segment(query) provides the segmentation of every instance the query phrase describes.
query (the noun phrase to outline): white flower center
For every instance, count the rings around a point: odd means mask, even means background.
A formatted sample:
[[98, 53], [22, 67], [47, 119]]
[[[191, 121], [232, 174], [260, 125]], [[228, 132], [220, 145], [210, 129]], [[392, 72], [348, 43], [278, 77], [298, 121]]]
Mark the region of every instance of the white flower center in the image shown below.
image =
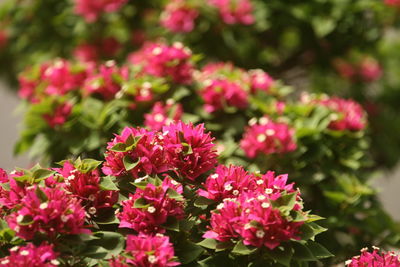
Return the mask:
[[149, 263], [153, 264], [153, 263], [157, 262], [157, 257], [154, 255], [149, 255], [148, 258]]
[[257, 230], [256, 233], [256, 237], [259, 238], [263, 238], [265, 234], [263, 230]]
[[265, 141], [267, 137], [265, 136], [267, 135], [261, 134], [257, 136], [257, 141], [261, 143]]
[[224, 208], [224, 203], [220, 203], [217, 207], [218, 210], [222, 210], [220, 209]]
[[27, 250], [22, 250], [20, 253], [20, 255], [26, 256], [29, 255], [29, 251]]
[[266, 190], [265, 188], [265, 193], [268, 194], [269, 194], [273, 193], [273, 189], [267, 188]]
[[47, 208], [48, 207], [48, 203], [41, 203], [39, 207], [39, 208], [43, 210]]
[[231, 184], [227, 184], [229, 185], [225, 185], [224, 188], [226, 191], [231, 191], [233, 188]]
[[266, 133], [267, 136], [273, 136], [275, 134], [275, 130], [271, 129], [267, 129], [265, 133]]
[[240, 193], [239, 192], [238, 190], [235, 190], [231, 193], [236, 196]]
[[263, 202], [261, 206], [264, 208], [269, 208], [270, 206], [270, 204], [266, 202]]
[[148, 212], [150, 213], [154, 213], [156, 210], [156, 208], [152, 206], [149, 206], [147, 209]]

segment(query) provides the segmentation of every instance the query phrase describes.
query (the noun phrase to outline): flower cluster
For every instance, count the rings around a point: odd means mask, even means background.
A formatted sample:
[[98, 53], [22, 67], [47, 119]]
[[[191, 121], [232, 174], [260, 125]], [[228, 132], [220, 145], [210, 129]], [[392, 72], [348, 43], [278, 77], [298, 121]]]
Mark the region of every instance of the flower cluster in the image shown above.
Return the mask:
[[127, 127], [122, 131], [121, 135], [117, 135], [112, 141], [108, 143], [107, 150], [105, 157], [106, 161], [102, 169], [104, 173], [108, 175], [121, 176], [129, 174], [136, 178], [146, 175], [152, 175], [161, 173], [168, 170], [168, 163], [165, 157], [165, 152], [162, 143], [161, 135], [158, 135], [156, 132], [148, 131], [142, 128], [135, 128]]
[[400, 1], [398, 0], [385, 0], [385, 4], [389, 6], [400, 7]]
[[0, 259], [0, 266], [7, 267], [24, 267], [28, 266], [35, 267], [54, 267], [60, 264], [57, 259], [57, 253], [54, 252], [53, 247], [54, 246], [44, 243], [39, 246], [36, 246], [30, 243], [25, 246], [16, 247], [10, 248], [10, 255]]
[[348, 100], [335, 97], [330, 98], [323, 98], [316, 101], [321, 105], [325, 106], [337, 114], [333, 114], [331, 123], [329, 124], [329, 128], [336, 130], [345, 130], [356, 131], [363, 130], [366, 125], [366, 120], [364, 111], [360, 104], [351, 100]]
[[116, 95], [121, 89], [121, 83], [119, 82], [121, 79], [126, 80], [129, 74], [127, 67], [118, 68], [114, 61], [108, 61], [105, 65], [100, 65], [97, 72], [93, 71], [89, 77], [85, 81], [83, 87], [84, 93], [89, 94], [97, 94], [102, 96], [106, 100], [113, 99]]
[[188, 84], [192, 82], [193, 71], [194, 67], [190, 61], [192, 53], [187, 47], [184, 47], [182, 43], [175, 43], [171, 46], [160, 43], [148, 43], [140, 50], [132, 54], [130, 58], [131, 63], [142, 65], [144, 73], [159, 77], [165, 77], [171, 79], [173, 82], [181, 84]]
[[345, 263], [347, 267], [373, 266], [376, 267], [400, 267], [400, 257], [393, 252], [384, 252], [380, 251], [378, 247], [373, 247], [373, 251], [369, 252], [367, 248], [363, 248], [361, 251], [361, 255], [356, 256], [349, 260]]
[[242, 140], [240, 141], [240, 145], [248, 157], [253, 158], [260, 154], [284, 153], [288, 152], [293, 151], [297, 148], [297, 146], [294, 140], [294, 130], [289, 127], [289, 125], [283, 122], [276, 122], [266, 117], [260, 118], [258, 123], [253, 120], [250, 121], [250, 125], [246, 128]]
[[167, 4], [161, 16], [161, 23], [164, 27], [173, 32], [190, 32], [194, 29], [195, 25], [195, 19], [198, 17], [199, 13], [195, 8], [191, 6], [183, 0], [174, 0]]
[[62, 168], [58, 168], [56, 169], [64, 179], [64, 188], [75, 197], [81, 200], [82, 205], [90, 215], [95, 215], [99, 212], [105, 211], [111, 209], [118, 200], [118, 192], [111, 190], [100, 190], [100, 172], [96, 169], [84, 172], [78, 169], [69, 161], [65, 161]]
[[156, 131], [162, 130], [163, 126], [168, 125], [173, 122], [179, 121], [182, 117], [183, 111], [182, 105], [178, 103], [176, 105], [172, 99], [170, 99], [164, 104], [161, 102], [156, 102], [153, 107], [150, 113], [144, 115], [145, 118], [144, 125], [151, 130]]
[[[269, 172], [263, 176], [255, 175], [249, 175], [239, 168], [235, 167], [230, 167], [230, 169], [225, 168], [225, 177], [219, 177], [224, 168], [220, 168], [218, 173], [211, 175], [208, 179], [212, 179], [217, 182], [206, 181], [206, 190], [198, 192], [199, 194], [206, 197], [215, 196], [215, 193], [225, 194], [226, 198], [217, 206], [217, 210], [213, 211], [211, 217], [211, 229], [204, 234], [204, 238], [211, 238], [223, 242], [239, 241], [242, 240], [244, 244], [259, 247], [265, 246], [272, 250], [282, 242], [294, 239], [299, 239], [300, 228], [304, 221], [295, 221], [286, 213], [279, 209], [274, 207], [274, 202], [278, 200], [283, 196], [292, 194], [296, 203], [289, 206], [290, 210], [301, 212], [302, 206], [301, 199], [298, 192], [293, 189], [293, 184], [286, 184], [287, 180], [287, 175], [275, 177], [274, 172]], [[246, 182], [240, 181], [242, 183], [253, 184], [240, 189], [236, 180], [237, 175], [232, 171], [241, 172]], [[219, 181], [223, 186], [223, 188], [215, 186]], [[226, 194], [232, 190], [237, 192]]]
[[94, 62], [98, 61], [102, 57], [110, 58], [115, 56], [119, 52], [121, 48], [121, 44], [113, 37], [108, 37], [93, 43], [82, 43], [77, 46], [73, 51], [74, 57], [81, 61], [86, 62]]
[[250, 0], [208, 0], [209, 4], [217, 8], [223, 21], [227, 24], [237, 24], [250, 25], [254, 23], [255, 19], [252, 13], [253, 12], [253, 8], [252, 4]]
[[165, 178], [163, 182], [160, 186], [156, 186], [150, 183], [143, 189], [138, 188], [134, 194], [131, 194], [128, 200], [122, 202], [123, 210], [118, 216], [120, 220], [120, 224], [119, 227], [133, 229], [139, 233], [153, 234], [158, 233], [164, 233], [165, 231], [162, 224], [166, 223], [168, 218], [173, 218], [177, 220], [183, 219], [184, 215], [184, 203], [180, 200], [169, 196], [169, 192], [173, 191], [179, 194], [182, 193], [182, 186], [170, 178]]
[[369, 57], [365, 57], [355, 63], [349, 62], [342, 59], [338, 59], [334, 61], [334, 66], [339, 74], [344, 78], [351, 81], [355, 81], [372, 82], [378, 80], [382, 75], [382, 67], [376, 59]]
[[160, 234], [153, 236], [142, 234], [138, 236], [129, 235], [127, 238], [127, 243], [125, 251], [125, 256], [119, 256], [118, 258], [110, 260], [110, 266], [113, 267], [136, 266], [145, 267], [163, 267], [176, 266], [181, 264], [175, 260], [174, 255], [174, 249], [167, 236], [160, 235]]
[[77, 234], [90, 231], [84, 228], [85, 212], [78, 199], [68, 196], [66, 192], [57, 187], [51, 188], [35, 185], [26, 189], [25, 195], [19, 204], [19, 209], [8, 216], [6, 219], [11, 229], [15, 231], [18, 236], [24, 239], [29, 240], [33, 239], [35, 235], [39, 233], [47, 236], [51, 239], [60, 234]]
[[114, 12], [121, 8], [128, 0], [75, 0], [75, 12], [79, 15], [83, 16], [88, 23], [95, 22], [101, 14], [107, 12], [107, 13]]
[[265, 72], [261, 70], [251, 70], [247, 72], [240, 68], [235, 67], [230, 63], [220, 63], [209, 63], [202, 68], [201, 72], [196, 75], [196, 80], [200, 85], [201, 89], [199, 93], [205, 103], [204, 107], [207, 112], [214, 112], [229, 107], [235, 107], [240, 109], [244, 109], [248, 107], [250, 94], [255, 94], [259, 91], [263, 91], [269, 93], [275, 81]]
[[72, 104], [68, 102], [63, 102], [65, 103], [58, 104], [52, 112], [43, 114], [44, 119], [48, 124], [51, 128], [55, 128], [58, 125], [63, 125], [68, 119], [71, 113], [73, 108]]
[[194, 126], [191, 124], [185, 124], [181, 122], [164, 126], [161, 132], [147, 131], [143, 129], [127, 128], [123, 130], [121, 135], [117, 135], [112, 142], [108, 143], [106, 155], [106, 161], [103, 167], [104, 174], [119, 176], [129, 174], [136, 178], [148, 175], [160, 174], [170, 170], [174, 171], [179, 175], [188, 179], [193, 180], [203, 173], [209, 170], [215, 166], [217, 155], [214, 150], [213, 138], [205, 130], [203, 125]]

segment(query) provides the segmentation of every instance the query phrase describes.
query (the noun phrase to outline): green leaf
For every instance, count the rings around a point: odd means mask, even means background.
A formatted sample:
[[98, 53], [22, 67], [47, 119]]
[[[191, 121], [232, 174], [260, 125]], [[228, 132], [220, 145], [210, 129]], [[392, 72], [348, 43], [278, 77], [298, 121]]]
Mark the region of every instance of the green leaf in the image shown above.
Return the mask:
[[310, 241], [306, 243], [307, 248], [311, 251], [315, 258], [320, 259], [327, 258], [335, 256], [331, 253], [324, 247], [318, 243], [316, 242]]
[[190, 241], [186, 240], [182, 242], [178, 242], [178, 244], [175, 249], [175, 250], [180, 262], [183, 264], [187, 264], [192, 262], [198, 258], [204, 251], [204, 249], [200, 246]]
[[218, 242], [215, 239], [207, 238], [198, 243], [197, 244], [201, 246], [209, 249], [213, 249], [215, 250], [217, 246]]
[[273, 250], [266, 249], [264, 250], [266, 255], [267, 255], [272, 259], [285, 266], [290, 266], [290, 264], [293, 254], [293, 249], [289, 244], [285, 244], [278, 247]]
[[45, 179], [49, 177], [55, 173], [56, 172], [46, 169], [38, 169], [33, 172], [32, 177], [34, 178], [35, 182], [40, 182], [40, 181]]
[[115, 152], [126, 152], [126, 144], [124, 143], [118, 143], [116, 144], [111, 148], [108, 150]]
[[77, 169], [81, 172], [83, 173], [87, 173], [96, 169], [102, 164], [102, 161], [98, 161], [93, 159], [83, 159], [85, 160], [80, 160], [76, 163], [74, 164]]
[[232, 253], [242, 255], [249, 255], [253, 253], [253, 252], [258, 249], [256, 248], [244, 245], [242, 241], [239, 241], [234, 247], [232, 251]]
[[28, 215], [25, 215], [21, 221], [18, 221], [18, 224], [20, 225], [27, 226], [25, 225], [30, 225], [34, 222], [32, 216]]
[[49, 201], [48, 200], [48, 198], [46, 194], [41, 190], [39, 186], [37, 186], [35, 190], [35, 193], [38, 198], [39, 198], [42, 203], [45, 202]]
[[129, 171], [135, 168], [140, 162], [140, 158], [139, 158], [135, 161], [133, 161], [132, 157], [128, 155], [126, 155], [125, 157], [124, 155], [123, 162], [124, 166], [127, 171]]
[[168, 188], [166, 194], [167, 192], [168, 197], [172, 199], [174, 199], [178, 201], [183, 201], [184, 199], [182, 195], [181, 195], [171, 188]]
[[195, 200], [194, 205], [195, 207], [204, 208], [208, 207], [207, 206], [215, 203], [214, 201], [209, 199], [202, 196], [200, 196]]
[[101, 246], [91, 245], [84, 250], [82, 254], [83, 256], [94, 259], [104, 259], [106, 256], [107, 258], [108, 251], [104, 248]]
[[113, 181], [111, 176], [107, 176], [105, 177], [101, 177], [100, 186], [101, 190], [111, 190], [118, 191], [119, 189]]
[[147, 202], [146, 199], [142, 198], [137, 198], [139, 199], [135, 200], [134, 204], [134, 208], [148, 208], [150, 206]]
[[327, 229], [324, 228], [315, 223], [311, 222], [312, 223], [306, 223], [302, 225], [300, 229], [302, 240], [310, 240], [308, 239], [314, 240], [314, 237], [320, 233], [321, 233], [327, 230]]
[[91, 243], [98, 245], [102, 247], [107, 251], [107, 255], [106, 258], [111, 258], [112, 256], [116, 256], [120, 254], [122, 251], [125, 245], [125, 240], [124, 236], [119, 233], [115, 232], [106, 231], [102, 231], [100, 232], [96, 232], [95, 235], [100, 238], [96, 240]]
[[293, 258], [294, 259], [302, 261], [316, 261], [316, 259], [313, 254], [305, 245], [300, 243], [301, 242], [294, 242], [292, 243], [294, 251]]

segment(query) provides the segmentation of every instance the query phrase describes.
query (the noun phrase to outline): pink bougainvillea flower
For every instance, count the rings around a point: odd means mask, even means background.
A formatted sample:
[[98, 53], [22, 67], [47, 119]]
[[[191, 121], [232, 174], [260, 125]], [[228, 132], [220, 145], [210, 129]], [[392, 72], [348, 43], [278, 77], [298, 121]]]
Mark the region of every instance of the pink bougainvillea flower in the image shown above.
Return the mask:
[[0, 259], [0, 266], [7, 267], [54, 267], [59, 265], [60, 263], [57, 259], [57, 254], [54, 250], [53, 246], [46, 243], [41, 244], [40, 246], [36, 246], [31, 243], [24, 246], [14, 247], [9, 250], [10, 255], [6, 257]]
[[110, 100], [116, 97], [116, 94], [121, 90], [122, 86], [120, 80], [127, 80], [128, 78], [129, 72], [127, 67], [120, 68], [116, 65], [114, 61], [107, 61], [106, 64], [100, 65], [98, 69], [98, 73], [93, 73], [89, 76], [85, 82], [83, 89], [86, 93], [91, 94], [98, 94], [102, 96], [106, 100]]
[[68, 119], [72, 111], [72, 104], [68, 102], [66, 102], [57, 106], [52, 114], [44, 114], [43, 117], [44, 119], [52, 129], [59, 125], [63, 125]]
[[227, 198], [237, 198], [242, 192], [246, 192], [250, 190], [255, 190], [257, 186], [255, 178], [241, 167], [237, 166], [231, 166], [227, 167], [223, 165], [219, 165], [216, 169], [214, 173], [208, 176], [204, 185], [205, 190], [199, 189], [198, 193], [199, 195], [218, 202], [222, 201]]
[[[182, 186], [169, 178], [165, 178], [161, 186], [156, 186], [150, 183], [143, 189], [138, 188], [135, 193], [130, 195], [129, 199], [123, 202], [123, 211], [118, 214], [118, 218], [120, 219], [120, 227], [130, 228], [140, 233], [164, 233], [165, 231], [162, 225], [168, 221], [166, 220], [170, 217], [174, 218], [178, 220], [183, 219], [184, 213], [184, 203], [174, 198], [169, 197], [168, 192], [171, 189], [178, 193], [182, 191]], [[136, 203], [140, 202], [140, 206], [136, 207]]]
[[180, 265], [174, 257], [174, 249], [173, 245], [169, 242], [169, 237], [165, 236], [159, 234], [154, 236], [141, 234], [140, 236], [128, 235], [127, 239], [127, 243], [125, 251], [126, 257], [120, 255], [118, 258], [110, 260], [110, 267], [124, 267], [128, 266], [147, 267], [167, 267]]
[[253, 70], [249, 71], [250, 76], [251, 80], [251, 89], [252, 93], [254, 93], [259, 90], [259, 91], [263, 91], [268, 92], [274, 83], [274, 81], [272, 77], [262, 70], [258, 69], [259, 70]]
[[190, 61], [192, 54], [190, 50], [181, 43], [174, 43], [171, 47], [162, 43], [148, 43], [139, 51], [129, 56], [129, 61], [134, 64], [142, 65], [144, 73], [156, 76], [157, 77], [165, 77], [171, 79], [173, 82], [181, 84], [188, 84], [192, 82], [192, 77], [194, 68], [192, 63]]
[[100, 58], [97, 46], [93, 44], [86, 43], [82, 43], [75, 48], [73, 52], [74, 57], [83, 62], [95, 62]]
[[240, 145], [248, 157], [253, 158], [260, 154], [284, 153], [288, 152], [293, 151], [297, 148], [297, 146], [294, 140], [294, 130], [289, 128], [288, 124], [281, 122], [275, 122], [266, 117], [262, 117], [259, 121], [259, 123], [254, 123], [254, 125], [252, 120], [251, 125], [246, 128], [242, 140], [240, 141]]
[[268, 198], [263, 195], [259, 195], [256, 197], [247, 197], [246, 201], [242, 201], [242, 206], [243, 212], [241, 220], [243, 226], [240, 230], [240, 234], [243, 239], [243, 244], [258, 247], [264, 246], [272, 250], [281, 244], [281, 242], [293, 239], [299, 240], [299, 229], [303, 222], [294, 222], [288, 220], [281, 215], [280, 210], [272, 207], [269, 202]]
[[0, 49], [4, 49], [2, 48], [6, 47], [8, 40], [8, 35], [6, 31], [2, 30], [0, 30]]
[[337, 59], [335, 60], [334, 60], [333, 64], [340, 76], [344, 78], [349, 80], [353, 80], [357, 74], [357, 68], [350, 63], [342, 59]]
[[334, 114], [333, 119], [328, 127], [334, 130], [344, 130], [357, 131], [362, 130], [366, 127], [366, 122], [365, 113], [361, 105], [354, 101], [340, 98], [336, 97], [330, 98], [325, 98], [315, 101], [318, 103], [330, 109], [338, 114]]
[[371, 58], [366, 58], [361, 61], [360, 66], [360, 74], [362, 78], [365, 82], [372, 82], [378, 80], [382, 75], [382, 69], [380, 65], [375, 59]]
[[109, 13], [114, 12], [121, 8], [128, 0], [75, 0], [75, 12], [79, 15], [83, 16], [87, 22], [91, 23], [96, 21], [102, 13]]
[[279, 209], [273, 208], [267, 195], [256, 192], [250, 192], [246, 193], [242, 193], [238, 198], [225, 200], [217, 206], [217, 210], [213, 211], [211, 217], [209, 230], [202, 236], [205, 238], [211, 238], [223, 242], [230, 242], [234, 240], [242, 240], [245, 245], [260, 247], [264, 246], [270, 249], [274, 249], [283, 242], [293, 239], [299, 240], [299, 230], [303, 222], [295, 222], [282, 216]]
[[183, 0], [174, 0], [168, 3], [163, 12], [161, 16], [161, 23], [164, 27], [173, 32], [191, 32], [194, 28], [195, 24], [194, 23], [195, 19], [199, 16], [199, 12], [188, 4]]
[[253, 6], [250, 0], [208, 0], [209, 4], [217, 8], [223, 21], [227, 24], [237, 24], [250, 25], [254, 23], [255, 19], [253, 15]]
[[214, 144], [212, 143], [214, 139], [209, 132], [206, 132], [203, 124], [195, 126], [181, 122], [176, 122], [178, 123], [168, 125], [163, 127], [163, 132], [162, 136], [164, 141], [164, 147], [170, 168], [182, 177], [193, 181], [202, 174], [213, 168], [217, 163], [217, 155]]
[[246, 90], [237, 82], [230, 81], [226, 79], [215, 79], [213, 80], [206, 80], [203, 82], [204, 88], [200, 92], [201, 97], [205, 103], [204, 109], [208, 112], [214, 112], [222, 109], [226, 106], [230, 106], [239, 108], [244, 110], [248, 105], [248, 94]]
[[74, 196], [82, 201], [81, 203], [85, 208], [89, 215], [95, 215], [99, 212], [110, 209], [118, 200], [118, 192], [109, 190], [100, 190], [100, 173], [97, 169], [84, 173], [75, 168], [73, 164], [69, 161], [65, 161], [62, 168], [55, 169], [64, 177], [65, 189], [69, 192]]
[[156, 131], [161, 130], [163, 126], [169, 125], [170, 123], [175, 122], [180, 120], [183, 114], [183, 109], [181, 104], [176, 104], [172, 101], [168, 101], [165, 105], [161, 102], [156, 102], [153, 107], [151, 113], [145, 114], [145, 120], [144, 125], [150, 129]]
[[77, 234], [90, 232], [84, 227], [85, 217], [85, 212], [79, 200], [57, 187], [53, 188], [41, 187], [35, 185], [26, 189], [26, 193], [19, 204], [19, 209], [9, 215], [6, 219], [11, 229], [15, 231], [16, 235], [26, 240], [32, 240], [36, 233], [45, 234], [51, 239], [61, 234]]
[[379, 267], [400, 267], [400, 257], [396, 253], [392, 252], [386, 252], [380, 251], [378, 247], [373, 247], [373, 251], [369, 252], [367, 248], [361, 249], [361, 255], [356, 256], [349, 260], [345, 262], [346, 267], [360, 267], [364, 266]]
[[[163, 145], [162, 137], [154, 132], [145, 130], [144, 128], [133, 128], [127, 127], [122, 131], [121, 135], [116, 135], [112, 141], [108, 143], [107, 150], [105, 156], [105, 162], [102, 169], [106, 175], [121, 176], [130, 174], [134, 178], [138, 178], [147, 175], [152, 175], [162, 173], [168, 170], [168, 163]], [[125, 166], [129, 162], [129, 166]]]
[[400, 7], [400, 0], [385, 0], [385, 4], [387, 5], [396, 7]]
[[87, 74], [85, 69], [78, 71], [72, 70], [71, 63], [63, 59], [59, 59], [52, 64], [48, 65], [44, 71], [41, 78], [47, 85], [45, 89], [45, 92], [50, 95], [58, 95], [56, 96], [64, 95], [69, 92], [75, 90], [79, 89], [81, 85], [86, 78]]

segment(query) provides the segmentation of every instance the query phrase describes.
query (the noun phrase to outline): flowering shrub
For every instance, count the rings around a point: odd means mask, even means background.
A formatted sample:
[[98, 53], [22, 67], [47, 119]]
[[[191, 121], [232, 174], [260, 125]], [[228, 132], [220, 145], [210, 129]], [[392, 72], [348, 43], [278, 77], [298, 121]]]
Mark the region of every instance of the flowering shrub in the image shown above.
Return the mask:
[[363, 248], [361, 251], [361, 255], [357, 256], [355, 256], [351, 259], [345, 262], [346, 266], [352, 267], [363, 266], [368, 266], [391, 267], [395, 267], [400, 266], [400, 260], [398, 255], [397, 255], [393, 252], [386, 252], [379, 251], [379, 248], [375, 247], [373, 247], [373, 249], [372, 253], [368, 251], [368, 248]]
[[[331, 230], [320, 237], [320, 241], [341, 259], [348, 257], [351, 252], [381, 236], [380, 242], [375, 245], [397, 245], [396, 240], [382, 234], [388, 229], [393, 236], [397, 236], [394, 223], [381, 208], [373, 190], [368, 184], [369, 159], [367, 154], [368, 140], [366, 136], [367, 116], [362, 107], [352, 100], [305, 93], [292, 95], [292, 89], [262, 70], [246, 70], [225, 62], [209, 63], [198, 69], [195, 56], [179, 43], [171, 45], [163, 43], [146, 43], [143, 48], [130, 56], [131, 63], [119, 65], [109, 61], [103, 64], [62, 61], [73, 70], [71, 77], [82, 77], [78, 85], [58, 96], [42, 91], [52, 82], [41, 78], [47, 67], [56, 64], [50, 62], [28, 69], [20, 76], [22, 97], [26, 98], [28, 107], [25, 119], [25, 128], [15, 149], [19, 154], [29, 149], [32, 155], [48, 163], [79, 155], [103, 160], [102, 172], [123, 182], [125, 176], [132, 176], [132, 182], [145, 176], [162, 176], [166, 173], [176, 181], [205, 186], [197, 192], [208, 201], [221, 201], [235, 197], [239, 191], [248, 194], [259, 189], [267, 189], [238, 166], [247, 166], [248, 170], [266, 172], [273, 169], [276, 173], [291, 172], [291, 177], [302, 190], [306, 205], [328, 219], [321, 223]], [[155, 197], [139, 194], [127, 194], [124, 204], [117, 217], [130, 229], [158, 229], [156, 233], [163, 233], [167, 229], [161, 225], [170, 220], [181, 222], [180, 204], [161, 194], [158, 184], [143, 190]], [[88, 193], [81, 193], [80, 189], [67, 189], [81, 201], [92, 218], [108, 212], [115, 201], [115, 192], [103, 192], [94, 186], [99, 176], [95, 173], [83, 172], [85, 179], [94, 179], [83, 184], [89, 188]], [[154, 205], [163, 205], [176, 216], [159, 215], [132, 207], [136, 199], [143, 199]], [[257, 243], [246, 239], [247, 232], [239, 228], [233, 232], [238, 241]], [[71, 102], [72, 108], [69, 114], [57, 113], [57, 106]], [[271, 209], [269, 217], [281, 220], [278, 225], [287, 225], [286, 217], [278, 216], [275, 209]], [[287, 233], [276, 232], [284, 239], [297, 237], [296, 226]], [[243, 210], [245, 199], [229, 204]], [[47, 120], [47, 116], [53, 116], [63, 123], [54, 125]], [[218, 162], [228, 167], [217, 167], [216, 175], [208, 175]], [[343, 242], [343, 232], [355, 245]], [[248, 218], [234, 218], [241, 221], [242, 229]], [[379, 217], [386, 218], [384, 222], [376, 223]], [[151, 226], [140, 224], [152, 220]], [[281, 196], [273, 190], [273, 198]], [[218, 212], [213, 212], [213, 218], [218, 218]], [[259, 217], [267, 223], [270, 218]], [[215, 139], [204, 128], [210, 129]], [[147, 128], [136, 128], [142, 124]]]
[[[300, 192], [288, 180], [288, 175], [275, 176], [273, 172], [268, 172], [264, 175], [246, 171], [240, 166], [216, 166], [216, 155], [210, 134], [201, 124], [196, 126], [179, 121], [158, 131], [150, 132], [143, 128], [126, 127], [111, 144], [116, 153], [126, 153], [118, 166], [123, 169], [114, 173], [107, 173], [110, 169], [110, 155], [106, 153], [104, 162], [91, 159], [66, 160], [59, 163], [61, 167], [51, 169], [41, 168], [38, 164], [29, 170], [19, 169], [9, 176], [1, 169], [1, 202], [3, 209], [0, 219], [2, 229], [0, 236], [2, 255], [0, 263], [4, 265], [16, 263], [20, 266], [27, 264], [34, 266], [88, 266], [108, 264], [112, 266], [170, 266], [198, 264], [209, 266], [228, 262], [235, 262], [249, 266], [254, 264], [282, 266], [303, 265], [332, 256], [323, 246], [313, 240], [316, 235], [326, 230], [315, 223], [320, 217], [304, 210]], [[175, 154], [163, 157], [164, 168], [142, 168], [134, 173], [130, 171], [141, 161], [135, 162], [131, 156], [138, 155], [137, 151], [144, 151], [148, 143], [158, 147], [159, 151]], [[211, 184], [210, 179], [227, 181], [222, 188]], [[191, 165], [196, 172], [187, 171], [185, 164]], [[301, 254], [305, 249], [310, 257], [304, 258]], [[237, 183], [248, 183], [249, 187], [242, 187]], [[151, 160], [148, 164], [156, 164], [160, 160]]]

